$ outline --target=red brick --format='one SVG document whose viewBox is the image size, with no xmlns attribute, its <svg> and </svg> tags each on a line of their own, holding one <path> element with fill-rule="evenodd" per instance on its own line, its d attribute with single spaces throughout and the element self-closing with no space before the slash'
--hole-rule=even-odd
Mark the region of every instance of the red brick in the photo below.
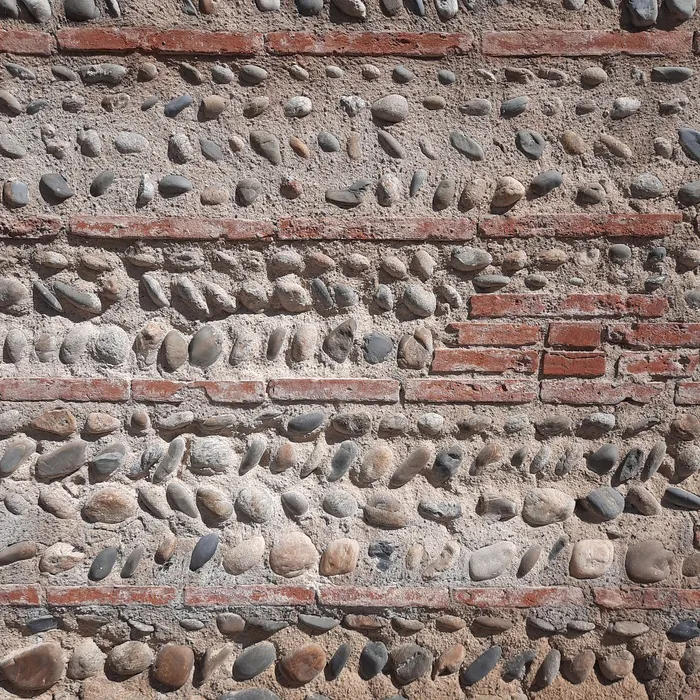
<svg viewBox="0 0 700 700">
<path fill-rule="evenodd" d="M 177 54 L 196 54 L 242 56 L 253 56 L 263 49 L 263 39 L 261 33 L 251 32 L 213 32 L 184 29 L 161 30 L 151 27 L 100 28 L 96 27 L 72 27 L 59 30 L 56 34 L 59 47 L 65 51 L 88 52 L 126 52 L 138 50 L 146 52 Z"/>
<path fill-rule="evenodd" d="M 409 379 L 404 382 L 405 400 L 409 402 L 444 403 L 512 404 L 520 404 L 534 401 L 537 397 L 537 382 L 525 380 L 489 380 L 447 379 L 431 378 L 427 379 Z"/>
<path fill-rule="evenodd" d="M 449 608 L 450 598 L 448 589 L 444 588 L 392 586 L 383 587 L 339 586 L 324 586 L 318 589 L 318 601 L 320 605 L 347 608 L 396 608 L 415 607 L 441 609 Z"/>
<path fill-rule="evenodd" d="M 671 352 L 641 353 L 625 352 L 620 355 L 618 363 L 618 374 L 642 374 L 662 378 L 690 377 L 697 368 L 700 360 L 698 354 Z"/>
<path fill-rule="evenodd" d="M 539 352 L 532 350 L 521 351 L 515 350 L 458 348 L 440 348 L 435 351 L 432 366 L 432 371 L 445 373 L 464 372 L 500 373 L 511 371 L 527 374 L 533 374 L 538 368 Z"/>
<path fill-rule="evenodd" d="M 136 216 L 99 216 L 77 215 L 70 218 L 69 224 L 70 234 L 91 238 L 163 240 L 213 240 L 221 238 L 234 241 L 255 240 L 269 238 L 274 234 L 273 224 L 268 221 L 254 221 L 233 219 L 195 218 L 178 217 L 154 219 Z"/>
<path fill-rule="evenodd" d="M 46 588 L 46 597 L 49 605 L 58 606 L 119 605 L 151 605 L 156 606 L 169 605 L 177 599 L 177 588 L 169 586 L 54 586 Z"/>
<path fill-rule="evenodd" d="M 648 588 L 596 588 L 592 588 L 595 604 L 608 609 L 672 610 L 677 608 L 693 610 L 700 609 L 700 589 Z"/>
<path fill-rule="evenodd" d="M 625 401 L 644 404 L 649 402 L 661 394 L 664 388 L 663 383 L 652 383 L 638 384 L 630 382 L 615 384 L 603 381 L 593 382 L 560 381 L 556 380 L 542 380 L 540 391 L 540 398 L 544 403 L 578 405 L 616 405 Z"/>
<path fill-rule="evenodd" d="M 385 220 L 360 218 L 355 219 L 328 218 L 306 218 L 281 219 L 278 223 L 278 239 L 285 240 L 418 240 L 460 241 L 473 238 L 476 232 L 476 221 L 466 218 L 401 218 Z"/>
<path fill-rule="evenodd" d="M 41 586 L 29 584 L 18 584 L 16 585 L 0 585 L 0 606 L 37 606 L 41 605 Z"/>
<path fill-rule="evenodd" d="M 141 401 L 175 403 L 180 403 L 186 398 L 186 394 L 195 390 L 203 390 L 209 399 L 216 403 L 242 404 L 263 402 L 265 398 L 265 386 L 262 381 L 252 380 L 244 380 L 192 381 L 186 382 L 155 379 L 134 379 L 131 383 L 132 396 L 134 401 Z"/>
<path fill-rule="evenodd" d="M 128 380 L 96 378 L 0 378 L 0 400 L 9 401 L 94 401 L 115 402 L 129 400 L 129 384 Z"/>
<path fill-rule="evenodd" d="M 399 400 L 399 382 L 391 379 L 357 379 L 349 378 L 339 379 L 309 378 L 286 378 L 271 380 L 268 384 L 268 394 L 273 400 L 286 401 L 311 401 L 332 402 L 341 401 L 364 402 L 387 402 L 394 403 Z"/>
<path fill-rule="evenodd" d="M 449 325 L 448 330 L 457 331 L 457 343 L 461 345 L 495 346 L 514 347 L 538 344 L 542 338 L 542 331 L 538 326 L 524 323 L 495 323 L 470 321 L 472 322 L 456 322 Z"/>
<path fill-rule="evenodd" d="M 486 237 L 550 237 L 573 238 L 622 237 L 663 237 L 671 235 L 674 230 L 674 224 L 682 221 L 682 215 L 678 213 L 662 213 L 660 214 L 601 214 L 597 215 L 579 214 L 551 214 L 544 216 L 490 216 L 481 220 L 478 227 L 479 233 Z"/>
<path fill-rule="evenodd" d="M 0 237 L 7 238 L 37 239 L 55 237 L 60 233 L 61 227 L 61 221 L 58 217 L 37 215 L 28 217 L 0 216 Z"/>
<path fill-rule="evenodd" d="M 640 56 L 671 55 L 686 55 L 692 52 L 692 33 L 687 31 L 659 31 L 629 32 L 590 30 L 567 30 L 539 29 L 522 31 L 499 31 L 485 32 L 482 39 L 482 50 L 485 55 L 509 57 L 514 56 L 599 56 L 621 54 Z"/>
<path fill-rule="evenodd" d="M 564 348 L 587 349 L 595 349 L 599 347 L 601 339 L 601 324 L 597 322 L 555 322 L 550 323 L 548 333 L 548 344 L 553 347 Z"/>
<path fill-rule="evenodd" d="M 543 357 L 542 370 L 542 376 L 549 377 L 595 377 L 604 376 L 606 369 L 606 361 L 605 354 L 601 352 L 546 352 Z"/>
<path fill-rule="evenodd" d="M 33 31 L 28 31 L 17 29 L 0 31 L 0 52 L 21 55 L 26 55 L 49 56 L 53 51 L 53 39 L 51 35 L 45 32 Z"/>
<path fill-rule="evenodd" d="M 556 315 L 576 317 L 591 317 L 632 315 L 645 318 L 662 316 L 668 307 L 668 303 L 665 297 L 634 294 L 629 295 L 609 294 L 572 294 L 563 298 L 542 294 L 484 294 L 471 296 L 471 317 L 511 318 L 548 315 Z"/>
<path fill-rule="evenodd" d="M 262 605 L 271 606 L 305 605 L 315 603 L 315 594 L 314 589 L 300 586 L 267 584 L 265 585 L 241 585 L 222 587 L 185 587 L 183 599 L 184 605 L 192 607 L 209 606 L 249 605 L 254 606 Z"/>
<path fill-rule="evenodd" d="M 324 56 L 329 55 L 362 56 L 399 56 L 429 58 L 437 58 L 452 54 L 464 54 L 472 48 L 474 38 L 471 32 L 453 33 L 413 32 L 381 32 L 337 31 L 322 33 L 283 31 L 266 33 L 265 42 L 267 51 L 272 54 L 283 55 L 296 55 L 300 54 Z"/>
<path fill-rule="evenodd" d="M 676 387 L 675 402 L 678 405 L 700 405 L 700 382 L 694 382 L 689 381 L 685 382 L 678 382 Z"/>
<path fill-rule="evenodd" d="M 635 324 L 617 324 L 609 326 L 607 330 L 607 337 L 610 342 L 634 348 L 645 349 L 657 347 L 669 347 L 696 348 L 700 347 L 700 323 L 637 323 Z"/>
<path fill-rule="evenodd" d="M 585 601 L 582 589 L 578 588 L 561 586 L 560 587 L 526 588 L 505 589 L 501 588 L 460 588 L 452 589 L 451 593 L 453 602 L 462 605 L 480 608 L 527 608 L 544 606 L 553 607 L 576 605 L 583 605 Z"/>
</svg>

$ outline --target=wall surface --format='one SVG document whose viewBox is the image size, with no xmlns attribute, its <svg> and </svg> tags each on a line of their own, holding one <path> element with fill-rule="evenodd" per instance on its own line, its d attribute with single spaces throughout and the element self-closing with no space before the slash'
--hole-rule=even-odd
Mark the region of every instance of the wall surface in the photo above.
<svg viewBox="0 0 700 700">
<path fill-rule="evenodd" d="M 696 211 L 700 201 L 699 48 L 694 0 L 541 0 L 370 0 L 0 0 L 0 239 L 0 698 L 119 700 L 162 698 L 205 700 L 699 699 L 700 695 L 700 287 Z"/>
</svg>

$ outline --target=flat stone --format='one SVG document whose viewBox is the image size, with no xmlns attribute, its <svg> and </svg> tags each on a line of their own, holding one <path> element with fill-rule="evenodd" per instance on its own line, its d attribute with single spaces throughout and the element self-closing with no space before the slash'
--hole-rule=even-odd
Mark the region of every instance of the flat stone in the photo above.
<svg viewBox="0 0 700 700">
<path fill-rule="evenodd" d="M 545 688 L 550 686 L 556 679 L 559 673 L 561 662 L 561 652 L 557 649 L 550 649 L 539 668 L 536 675 L 535 684 L 538 688 Z"/>
<path fill-rule="evenodd" d="M 316 676 L 322 672 L 326 664 L 326 657 L 323 648 L 317 644 L 312 643 L 308 643 L 296 649 L 282 658 L 279 665 L 282 672 L 287 679 L 294 683 L 301 684 L 306 684 L 313 680 Z"/>
<path fill-rule="evenodd" d="M 621 515 L 624 509 L 625 501 L 624 497 L 620 492 L 613 488 L 608 486 L 604 486 L 593 490 L 580 502 L 586 510 L 597 518 L 603 521 L 609 521 L 614 519 Z"/>
<path fill-rule="evenodd" d="M 274 573 L 287 578 L 292 578 L 301 575 L 314 567 L 318 559 L 318 554 L 311 540 L 301 532 L 293 532 L 281 537 L 271 548 L 269 557 L 270 567 Z"/>
<path fill-rule="evenodd" d="M 609 443 L 602 446 L 588 456 L 588 464 L 589 468 L 598 473 L 604 473 L 610 471 L 616 464 L 619 458 L 619 453 L 617 445 Z"/>
<path fill-rule="evenodd" d="M 484 678 L 491 672 L 500 661 L 502 654 L 501 646 L 495 645 L 489 648 L 470 664 L 465 668 L 463 668 L 460 674 L 460 684 L 464 687 L 471 687 Z"/>
<path fill-rule="evenodd" d="M 522 578 L 530 572 L 538 562 L 542 552 L 541 545 L 535 544 L 530 546 L 521 559 L 517 573 L 517 578 Z"/>
<path fill-rule="evenodd" d="M 685 620 L 673 626 L 668 630 L 667 635 L 669 639 L 674 642 L 687 642 L 700 636 L 700 627 L 697 620 Z"/>
<path fill-rule="evenodd" d="M 157 652 L 153 668 L 153 677 L 167 688 L 177 689 L 188 683 L 194 667 L 194 653 L 190 647 L 174 644 L 164 644 Z"/>
<path fill-rule="evenodd" d="M 338 648 L 328 662 L 326 669 L 326 676 L 328 681 L 332 681 L 338 678 L 348 661 L 352 652 L 352 646 L 347 643 L 342 643 Z"/>
<path fill-rule="evenodd" d="M 93 560 L 88 575 L 89 580 L 99 581 L 107 577 L 111 572 L 116 562 L 118 555 L 118 550 L 114 547 L 106 547 L 97 554 Z"/>
<path fill-rule="evenodd" d="M 628 546 L 625 563 L 627 574 L 631 580 L 637 583 L 655 583 L 668 578 L 673 555 L 657 540 L 645 540 Z"/>
<path fill-rule="evenodd" d="M 368 642 L 364 647 L 360 655 L 359 662 L 359 674 L 362 679 L 366 681 L 376 676 L 382 672 L 388 661 L 389 657 L 388 650 L 383 642 Z"/>
<path fill-rule="evenodd" d="M 503 574 L 517 554 L 517 549 L 514 543 L 503 541 L 482 548 L 472 553 L 469 560 L 469 571 L 471 579 L 475 581 L 489 580 L 497 577 Z"/>
<path fill-rule="evenodd" d="M 61 648 L 57 643 L 50 642 L 15 651 L 0 660 L 0 669 L 5 677 L 15 689 L 22 691 L 42 691 L 48 689 L 60 680 L 65 668 L 65 659 Z"/>
<path fill-rule="evenodd" d="M 575 506 L 575 500 L 563 492 L 550 488 L 534 489 L 526 494 L 523 504 L 522 516 L 526 523 L 532 526 L 548 525 L 557 522 L 562 522 L 572 516 Z"/>
<path fill-rule="evenodd" d="M 573 548 L 569 565 L 570 574 L 579 579 L 590 579 L 597 578 L 605 574 L 614 561 L 614 546 L 610 541 L 589 539 L 576 542 Z"/>
<path fill-rule="evenodd" d="M 213 557 L 218 547 L 219 541 L 219 535 L 216 533 L 210 533 L 201 537 L 198 541 L 191 555 L 189 567 L 191 571 L 197 571 Z"/>
<path fill-rule="evenodd" d="M 547 142 L 542 135 L 534 131 L 524 129 L 517 131 L 515 140 L 517 148 L 531 160 L 538 160 L 542 155 Z"/>
<path fill-rule="evenodd" d="M 450 133 L 450 143 L 457 151 L 468 158 L 473 161 L 482 161 L 486 157 L 482 146 L 474 139 L 462 131 L 455 130 Z"/>
<path fill-rule="evenodd" d="M 247 648 L 237 657 L 233 665 L 233 676 L 235 680 L 240 681 L 249 680 L 259 675 L 275 662 L 276 658 L 276 647 L 270 642 L 262 641 Z"/>
<path fill-rule="evenodd" d="M 431 671 L 433 664 L 433 653 L 427 649 L 416 644 L 409 644 L 404 646 L 393 649 L 389 657 L 392 670 L 393 679 L 397 685 L 402 686 L 408 685 Z"/>
<path fill-rule="evenodd" d="M 86 457 L 87 443 L 81 439 L 76 439 L 50 452 L 42 454 L 37 461 L 35 468 L 35 473 L 38 478 L 48 480 L 59 479 L 69 475 L 77 471 L 84 465 Z"/>
<path fill-rule="evenodd" d="M 537 653 L 532 649 L 528 649 L 507 661 L 504 666 L 503 679 L 507 682 L 515 680 L 522 681 L 526 674 L 531 663 L 535 660 Z"/>
</svg>

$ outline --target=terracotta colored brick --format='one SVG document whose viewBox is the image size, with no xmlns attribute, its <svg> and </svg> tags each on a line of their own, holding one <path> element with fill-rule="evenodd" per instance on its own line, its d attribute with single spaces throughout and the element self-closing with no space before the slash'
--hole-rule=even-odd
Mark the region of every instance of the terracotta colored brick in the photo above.
<svg viewBox="0 0 700 700">
<path fill-rule="evenodd" d="M 179 29 L 161 30 L 150 27 L 101 28 L 95 27 L 72 27 L 59 30 L 56 35 L 59 47 L 63 50 L 81 52 L 125 52 L 138 50 L 146 52 L 177 54 L 191 54 L 252 56 L 262 51 L 263 44 L 262 34 L 253 32 L 212 32 L 189 29 Z"/>
<path fill-rule="evenodd" d="M 546 303 L 549 299 L 548 295 L 540 294 L 481 294 L 470 297 L 471 318 L 502 318 L 536 316 L 546 313 Z"/>
<path fill-rule="evenodd" d="M 692 33 L 685 31 L 659 31 L 629 32 L 590 30 L 575 30 L 532 29 L 525 31 L 501 31 L 485 32 L 482 39 L 482 50 L 485 55 L 506 57 L 519 56 L 599 56 L 621 54 L 640 56 L 671 55 L 686 55 L 692 52 Z"/>
<path fill-rule="evenodd" d="M 543 357 L 542 368 L 542 375 L 546 377 L 593 377 L 604 376 L 606 369 L 606 358 L 604 353 L 600 352 L 546 352 Z"/>
<path fill-rule="evenodd" d="M 49 56 L 53 51 L 53 39 L 51 35 L 45 32 L 33 31 L 28 31 L 17 29 L 8 29 L 10 30 L 0 31 L 0 52 L 21 55 L 26 55 Z"/>
<path fill-rule="evenodd" d="M 450 599 L 448 589 L 444 588 L 392 586 L 382 587 L 340 586 L 324 586 L 318 589 L 318 601 L 320 605 L 347 608 L 394 608 L 415 607 L 441 609 L 449 607 Z"/>
<path fill-rule="evenodd" d="M 250 403 L 259 403 L 265 400 L 265 386 L 262 381 L 250 380 L 193 381 L 187 382 L 153 379 L 134 379 L 131 384 L 132 396 L 135 401 L 179 403 L 185 399 L 185 394 L 194 390 L 203 390 L 210 400 L 216 403 L 245 404 Z"/>
<path fill-rule="evenodd" d="M 700 405 L 700 382 L 694 382 L 689 381 L 685 382 L 678 382 L 676 387 L 675 402 L 678 405 Z"/>
<path fill-rule="evenodd" d="M 451 594 L 454 603 L 462 605 L 480 608 L 507 608 L 554 607 L 576 605 L 583 605 L 585 601 L 582 589 L 578 588 L 561 586 L 560 587 L 526 588 L 458 588 L 452 589 Z"/>
<path fill-rule="evenodd" d="M 657 296 L 633 294 L 629 295 L 609 294 L 572 294 L 563 298 L 542 294 L 511 294 L 505 293 L 473 295 L 470 300 L 472 317 L 510 318 L 547 315 L 557 315 L 577 317 L 623 316 L 628 315 L 645 318 L 662 316 L 668 307 L 667 298 Z"/>
<path fill-rule="evenodd" d="M 617 324 L 609 326 L 607 330 L 607 337 L 610 342 L 634 348 L 645 349 L 657 347 L 669 347 L 696 348 L 700 347 L 700 323 L 636 323 L 634 324 Z"/>
<path fill-rule="evenodd" d="M 378 219 L 342 219 L 327 217 L 329 218 L 306 218 L 281 219 L 278 223 L 278 238 L 282 240 L 417 240 L 422 241 L 429 240 L 458 241 L 473 238 L 476 232 L 476 221 L 466 218 L 399 218 L 386 220 Z"/>
<path fill-rule="evenodd" d="M 542 338 L 542 330 L 537 325 L 522 323 L 497 323 L 473 321 L 469 322 L 456 322 L 449 325 L 448 330 L 457 331 L 457 344 L 465 345 L 517 347 L 538 344 Z"/>
<path fill-rule="evenodd" d="M 429 58 L 437 58 L 452 54 L 464 54 L 473 47 L 473 35 L 469 32 L 456 33 L 410 32 L 381 32 L 337 31 L 322 33 L 283 31 L 267 33 L 265 39 L 266 48 L 269 53 L 280 55 L 296 55 L 300 54 L 324 56 L 329 55 L 362 56 L 399 56 Z"/>
<path fill-rule="evenodd" d="M 399 401 L 399 382 L 391 379 L 359 379 L 287 378 L 271 380 L 268 385 L 268 394 L 273 400 L 286 401 L 311 401 L 332 402 L 341 401 L 364 402 L 386 402 L 393 403 Z"/>
<path fill-rule="evenodd" d="M 169 586 L 54 586 L 46 588 L 46 597 L 49 605 L 58 606 L 118 605 L 146 605 L 161 606 L 173 603 L 177 597 L 177 588 Z"/>
<path fill-rule="evenodd" d="M 427 379 L 409 379 L 404 382 L 405 400 L 409 402 L 446 403 L 511 404 L 520 404 L 534 401 L 537 397 L 537 382 L 525 380 L 488 380 L 446 379 L 431 378 Z"/>
<path fill-rule="evenodd" d="M 700 589 L 648 588 L 597 588 L 592 588 L 595 604 L 608 609 L 670 610 L 679 608 L 693 610 L 700 609 Z"/>
<path fill-rule="evenodd" d="M 595 349 L 599 347 L 601 339 L 601 324 L 596 322 L 555 322 L 550 323 L 549 327 L 547 340 L 550 346 L 560 348 L 589 349 Z"/>
<path fill-rule="evenodd" d="M 620 357 L 618 363 L 618 375 L 633 374 L 642 374 L 662 378 L 691 377 L 697 368 L 700 361 L 700 356 L 695 353 L 661 352 L 648 353 L 623 352 Z"/>
<path fill-rule="evenodd" d="M 128 380 L 97 378 L 0 378 L 0 400 L 11 401 L 51 401 L 55 400 L 70 401 L 94 401 L 115 402 L 127 400 L 129 396 L 129 384 Z"/>
<path fill-rule="evenodd" d="M 598 215 L 578 214 L 551 214 L 544 216 L 490 216 L 480 220 L 478 228 L 480 235 L 487 237 L 549 237 L 578 238 L 617 237 L 663 237 L 671 235 L 674 229 L 674 224 L 682 221 L 682 215 L 678 213 L 663 213 L 661 214 L 602 214 Z"/>
<path fill-rule="evenodd" d="M 60 233 L 61 227 L 61 221 L 58 217 L 48 216 L 16 217 L 10 216 L 0 216 L 0 237 L 5 238 L 13 238 L 36 239 L 55 237 Z"/>
<path fill-rule="evenodd" d="M 606 381 L 588 382 L 565 381 L 559 380 L 541 380 L 540 397 L 544 403 L 578 405 L 616 405 L 625 401 L 644 404 L 651 401 L 663 392 L 664 384 L 660 383 L 651 383 L 639 384 L 630 382 L 615 384 Z"/>
<path fill-rule="evenodd" d="M 37 606 L 41 605 L 41 595 L 42 591 L 41 586 L 29 584 L 18 584 L 16 585 L 0 585 L 0 606 Z"/>
<path fill-rule="evenodd" d="M 300 586 L 266 584 L 268 585 L 241 585 L 222 587 L 185 587 L 183 601 L 186 606 L 194 607 L 203 606 L 254 605 L 280 606 L 313 604 L 315 600 L 315 594 L 314 589 Z"/>
<path fill-rule="evenodd" d="M 264 239 L 272 236 L 274 231 L 272 223 L 268 221 L 253 221 L 233 219 L 199 218 L 178 217 L 154 219 L 137 216 L 99 216 L 77 215 L 70 218 L 69 224 L 70 234 L 91 238 L 99 238 L 161 240 L 211 240 L 220 238 L 239 241 Z"/>
<path fill-rule="evenodd" d="M 533 350 L 521 351 L 516 350 L 456 348 L 440 348 L 435 351 L 432 366 L 432 371 L 445 373 L 466 372 L 501 373 L 509 371 L 527 374 L 531 374 L 537 371 L 539 362 L 539 353 Z"/>
</svg>

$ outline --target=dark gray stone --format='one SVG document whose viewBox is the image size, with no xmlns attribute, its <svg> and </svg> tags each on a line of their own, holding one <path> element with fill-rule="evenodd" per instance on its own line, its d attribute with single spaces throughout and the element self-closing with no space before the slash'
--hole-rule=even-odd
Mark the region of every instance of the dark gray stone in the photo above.
<svg viewBox="0 0 700 700">
<path fill-rule="evenodd" d="M 240 681 L 249 680 L 259 675 L 275 662 L 276 658 L 276 647 L 270 642 L 262 641 L 247 648 L 237 657 L 233 665 L 233 676 L 235 680 Z"/>
<path fill-rule="evenodd" d="M 617 490 L 609 486 L 604 486 L 593 490 L 583 499 L 582 504 L 588 511 L 598 518 L 604 521 L 612 520 L 617 517 L 623 512 L 625 503 L 624 496 Z"/>
<path fill-rule="evenodd" d="M 529 98 L 525 96 L 519 96 L 503 101 L 501 104 L 500 109 L 500 113 L 503 118 L 511 118 L 519 115 L 526 111 L 529 104 Z"/>
<path fill-rule="evenodd" d="M 62 478 L 75 472 L 81 468 L 85 462 L 87 445 L 85 441 L 78 439 L 70 442 L 48 453 L 42 454 L 37 461 L 35 468 L 35 474 L 37 478 L 49 480 Z"/>
<path fill-rule="evenodd" d="M 46 173 L 40 179 L 40 191 L 43 197 L 47 202 L 52 203 L 62 202 L 72 197 L 75 193 L 61 174 L 55 173 Z"/>
<path fill-rule="evenodd" d="M 120 574 L 121 578 L 130 578 L 135 572 L 139 564 L 145 550 L 144 545 L 138 545 L 129 555 L 123 565 Z"/>
<path fill-rule="evenodd" d="M 530 186 L 531 191 L 537 196 L 544 196 L 558 187 L 563 183 L 562 174 L 554 170 L 549 170 L 540 173 L 531 181 Z"/>
<path fill-rule="evenodd" d="M 680 144 L 683 150 L 688 157 L 700 163 L 700 132 L 694 129 L 687 127 L 683 127 L 678 130 Z"/>
<path fill-rule="evenodd" d="M 325 415 L 321 412 L 309 412 L 292 418 L 288 421 L 287 428 L 287 432 L 295 436 L 306 436 L 317 430 L 323 423 L 325 419 Z"/>
<path fill-rule="evenodd" d="M 160 195 L 166 198 L 176 197 L 191 191 L 192 187 L 192 182 L 183 176 L 172 174 L 164 177 L 159 180 L 158 185 Z"/>
<path fill-rule="evenodd" d="M 459 470 L 464 457 L 463 451 L 459 443 L 452 446 L 437 453 L 432 469 L 432 474 L 436 477 L 438 481 L 444 483 L 454 476 Z"/>
<path fill-rule="evenodd" d="M 620 465 L 617 476 L 620 482 L 624 483 L 639 476 L 643 468 L 645 455 L 641 448 L 632 448 L 623 459 Z"/>
<path fill-rule="evenodd" d="M 103 549 L 97 554 L 92 563 L 88 573 L 88 579 L 95 581 L 100 581 L 107 577 L 111 572 L 116 562 L 118 554 L 118 550 L 114 547 L 109 546 Z"/>
<path fill-rule="evenodd" d="M 609 443 L 603 445 L 597 450 L 588 456 L 588 465 L 590 469 L 598 473 L 604 473 L 609 471 L 616 465 L 619 455 L 618 448 L 616 444 Z"/>
<path fill-rule="evenodd" d="M 697 495 L 676 487 L 668 486 L 663 497 L 670 503 L 676 507 L 686 510 L 695 511 L 700 510 L 700 496 Z"/>
<path fill-rule="evenodd" d="M 418 505 L 418 513 L 425 519 L 437 522 L 446 523 L 462 517 L 462 509 L 460 503 L 435 502 L 422 500 Z"/>
<path fill-rule="evenodd" d="M 528 649 L 508 661 L 504 665 L 503 680 L 510 682 L 514 680 L 522 681 L 524 678 L 530 664 L 533 662 L 537 655 L 536 651 L 532 649 Z"/>
<path fill-rule="evenodd" d="M 669 639 L 674 642 L 687 642 L 700 636 L 700 628 L 697 620 L 687 620 L 676 624 L 668 630 L 667 635 Z"/>
<path fill-rule="evenodd" d="M 359 674 L 362 679 L 366 681 L 378 675 L 383 670 L 387 663 L 389 655 L 386 647 L 383 642 L 368 642 L 362 650 L 359 660 Z"/>
<path fill-rule="evenodd" d="M 542 135 L 534 131 L 523 129 L 516 132 L 516 145 L 519 150 L 530 159 L 537 160 L 542 156 L 546 145 L 546 141 Z"/>
<path fill-rule="evenodd" d="M 468 687 L 472 686 L 487 676 L 495 667 L 501 659 L 502 651 L 501 647 L 497 645 L 493 645 L 469 665 L 460 672 L 460 682 L 462 686 Z"/>
<path fill-rule="evenodd" d="M 219 537 L 218 533 L 208 533 L 199 539 L 192 552 L 189 567 L 191 571 L 196 571 L 206 564 L 214 555 L 218 547 L 219 541 Z"/>
<path fill-rule="evenodd" d="M 326 668 L 326 676 L 328 681 L 332 681 L 338 678 L 348 661 L 352 652 L 352 646 L 347 643 L 343 643 L 338 648 L 328 662 Z"/>
<path fill-rule="evenodd" d="M 316 632 L 326 632 L 332 630 L 340 624 L 340 621 L 334 618 L 304 614 L 300 614 L 298 618 L 300 623 Z"/>
<path fill-rule="evenodd" d="M 189 95 L 181 95 L 170 100 L 164 107 L 164 113 L 166 117 L 174 118 L 182 111 L 194 102 L 193 97 Z"/>
<path fill-rule="evenodd" d="M 378 364 L 385 361 L 393 349 L 393 342 L 391 338 L 379 331 L 373 331 L 364 337 L 363 342 L 363 352 L 365 361 L 371 364 Z"/>
<path fill-rule="evenodd" d="M 550 649 L 543 661 L 536 674 L 535 683 L 536 687 L 543 688 L 550 686 L 555 680 L 559 674 L 561 662 L 561 652 L 557 649 Z"/>
<path fill-rule="evenodd" d="M 334 454 L 331 461 L 331 467 L 330 472 L 327 478 L 328 482 L 333 482 L 337 481 L 345 475 L 356 459 L 358 454 L 358 448 L 355 442 L 351 440 L 345 440 L 340 445 Z"/>
<path fill-rule="evenodd" d="M 457 151 L 466 156 L 471 160 L 476 161 L 482 161 L 486 157 L 482 146 L 475 140 L 460 130 L 455 130 L 450 133 L 450 143 Z"/>
<path fill-rule="evenodd" d="M 400 686 L 408 685 L 423 676 L 429 673 L 433 664 L 433 654 L 427 649 L 416 644 L 409 644 L 392 650 L 390 657 L 394 681 Z"/>
</svg>

